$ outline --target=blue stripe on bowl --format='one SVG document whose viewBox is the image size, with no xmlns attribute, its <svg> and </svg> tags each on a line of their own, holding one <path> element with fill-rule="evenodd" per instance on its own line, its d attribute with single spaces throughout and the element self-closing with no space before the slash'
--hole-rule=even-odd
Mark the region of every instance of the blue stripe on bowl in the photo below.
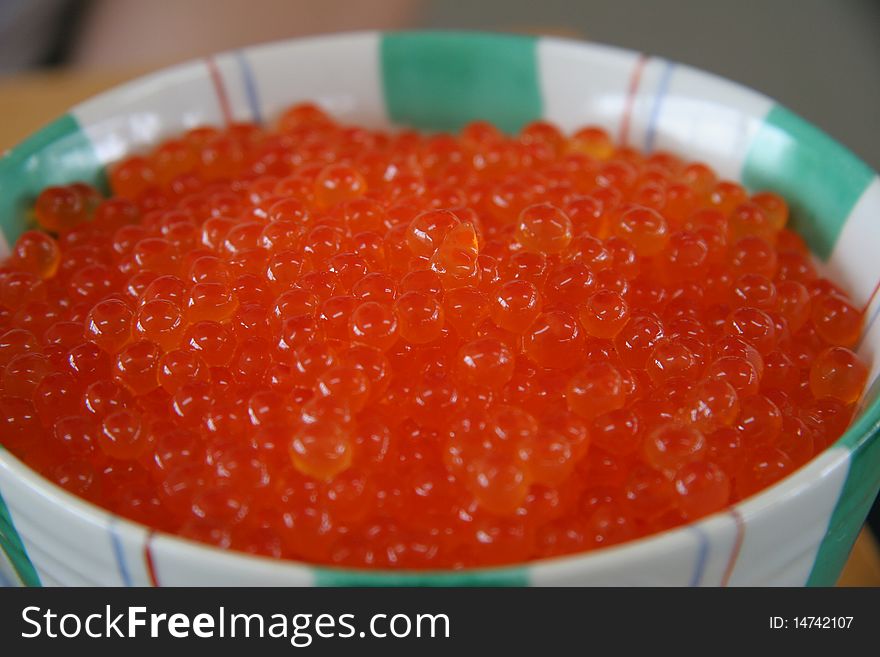
<svg viewBox="0 0 880 657">
<path fill-rule="evenodd" d="M 111 517 L 108 522 L 108 529 L 118 570 L 121 578 L 125 586 L 130 587 L 134 585 L 131 576 L 125 556 L 124 550 L 119 532 L 118 522 L 116 518 Z"/>
<path fill-rule="evenodd" d="M 264 119 L 261 108 L 261 104 L 253 72 L 246 55 L 243 51 L 239 50 L 233 53 L 238 64 L 249 108 L 254 122 L 258 124 L 264 124 Z"/>
<path fill-rule="evenodd" d="M 661 110 L 669 88 L 669 84 L 677 64 L 668 60 L 664 60 L 664 66 L 655 91 L 654 101 L 650 113 L 645 134 L 645 151 L 649 153 L 653 152 L 656 140 L 656 129 Z"/>
<path fill-rule="evenodd" d="M 687 527 L 697 540 L 697 553 L 694 565 L 694 570 L 688 586 L 693 587 L 697 587 L 701 585 L 709 555 L 710 549 L 710 541 L 708 535 L 704 529 L 698 525 L 691 525 Z"/>
</svg>

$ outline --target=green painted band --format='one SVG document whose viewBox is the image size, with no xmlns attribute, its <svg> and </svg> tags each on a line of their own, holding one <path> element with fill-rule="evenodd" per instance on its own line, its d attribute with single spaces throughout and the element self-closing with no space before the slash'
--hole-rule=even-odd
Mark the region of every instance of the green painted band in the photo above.
<svg viewBox="0 0 880 657">
<path fill-rule="evenodd" d="M 82 181 L 96 186 L 103 190 L 107 189 L 106 174 L 90 141 L 72 115 L 65 114 L 36 133 L 0 158 L 0 229 L 9 244 L 13 244 L 20 234 L 34 223 L 29 210 L 39 192 L 47 186 Z"/>
<path fill-rule="evenodd" d="M 804 236 L 812 250 L 825 260 L 829 257 L 849 214 L 872 180 L 875 173 L 869 167 L 847 149 L 810 123 L 779 105 L 775 105 L 768 114 L 749 148 L 742 171 L 742 179 L 745 185 L 753 189 L 765 189 L 777 192 L 789 200 L 792 210 L 792 228 Z"/>
<path fill-rule="evenodd" d="M 542 106 L 537 63 L 536 38 L 527 36 L 449 32 L 421 32 L 417 33 L 394 33 L 383 35 L 381 46 L 381 65 L 383 89 L 389 116 L 393 122 L 422 129 L 455 131 L 474 120 L 488 120 L 506 132 L 515 132 L 527 123 L 541 117 Z"/>
<path fill-rule="evenodd" d="M 352 586 L 391 587 L 446 587 L 453 586 L 476 587 L 484 586 L 501 587 L 518 587 L 527 586 L 529 581 L 527 568 L 500 568 L 496 570 L 480 570 L 440 573 L 361 572 L 326 568 L 315 568 L 315 586 L 338 587 Z"/>
<path fill-rule="evenodd" d="M 34 587 L 41 586 L 40 578 L 28 556 L 26 550 L 14 525 L 10 513 L 1 494 L 0 497 L 0 548 L 5 553 L 21 581 L 27 586 Z"/>
<path fill-rule="evenodd" d="M 880 488 L 880 441 L 875 434 L 872 439 L 866 440 L 850 456 L 851 461 L 843 489 L 830 519 L 826 534 L 821 543 L 812 569 L 807 582 L 807 586 L 831 586 L 835 584 L 848 558 L 860 530 Z M 880 425 L 873 432 L 880 430 Z"/>
<path fill-rule="evenodd" d="M 880 489 L 880 377 L 878 377 L 866 393 L 866 398 L 875 400 L 835 445 L 850 449 L 850 462 L 845 482 L 830 519 L 807 582 L 807 586 L 831 586 L 837 581 L 868 513 Z"/>
</svg>

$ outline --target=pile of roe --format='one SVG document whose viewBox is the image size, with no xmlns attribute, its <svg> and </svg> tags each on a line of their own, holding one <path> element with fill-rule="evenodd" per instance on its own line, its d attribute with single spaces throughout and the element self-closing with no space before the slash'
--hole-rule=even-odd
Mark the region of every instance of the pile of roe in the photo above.
<svg viewBox="0 0 880 657">
<path fill-rule="evenodd" d="M 819 276 L 803 240 L 787 228 L 787 203 L 775 193 L 750 193 L 700 163 L 615 145 L 603 130 L 590 126 L 567 136 L 551 123 L 535 122 L 509 137 L 483 121 L 469 124 L 458 135 L 376 131 L 339 124 L 312 104 L 290 108 L 272 130 L 249 124 L 196 128 L 111 168 L 109 199 L 85 183 L 45 189 L 34 202 L 37 227 L 22 234 L 0 270 L 0 435 L 5 448 L 66 489 L 125 517 L 192 539 L 263 555 L 345 566 L 389 568 L 456 568 L 518 562 L 612 545 L 692 521 L 759 491 L 795 470 L 842 435 L 865 385 L 868 369 L 853 352 L 864 314 L 837 285 Z"/>
</svg>

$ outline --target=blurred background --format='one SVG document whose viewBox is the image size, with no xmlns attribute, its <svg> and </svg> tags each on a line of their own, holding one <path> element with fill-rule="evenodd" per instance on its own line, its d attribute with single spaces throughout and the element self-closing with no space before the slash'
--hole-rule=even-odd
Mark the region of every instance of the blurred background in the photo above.
<svg viewBox="0 0 880 657">
<path fill-rule="evenodd" d="M 479 29 L 541 32 L 580 37 L 639 50 L 703 68 L 767 93 L 843 142 L 877 170 L 880 165 L 880 0 L 287 0 L 0 0 L 0 115 L 7 123 L 2 134 L 21 137 L 76 101 L 121 80 L 156 67 L 229 48 L 294 36 L 359 29 Z M 37 94 L 35 112 L 16 113 L 17 99 L 4 92 L 12 75 L 16 77 L 16 92 Z M 34 70 L 55 71 L 41 75 L 21 75 Z"/>
<path fill-rule="evenodd" d="M 349 30 L 440 29 L 499 30 L 564 35 L 612 44 L 683 62 L 730 78 L 771 96 L 831 134 L 876 169 L 880 169 L 880 0 L 0 0 L 0 152 L 77 102 L 122 81 L 158 67 L 214 52 L 283 38 Z M 871 520 L 880 534 L 880 505 L 875 505 Z"/>
</svg>

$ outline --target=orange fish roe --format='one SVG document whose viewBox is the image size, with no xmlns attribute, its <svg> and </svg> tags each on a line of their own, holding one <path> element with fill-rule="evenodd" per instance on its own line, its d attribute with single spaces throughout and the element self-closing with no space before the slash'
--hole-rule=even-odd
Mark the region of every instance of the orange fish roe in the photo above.
<svg viewBox="0 0 880 657">
<path fill-rule="evenodd" d="M 119 163 L 110 172 L 113 199 L 83 184 L 44 189 L 33 210 L 41 229 L 23 233 L 0 271 L 0 397 L 4 446 L 59 485 L 118 514 L 179 535 L 253 553 L 345 566 L 439 568 L 509 563 L 593 549 L 658 532 L 718 511 L 790 474 L 841 435 L 866 384 L 867 368 L 854 353 L 863 314 L 837 286 L 819 277 L 802 240 L 787 229 L 788 207 L 782 198 L 718 179 L 706 165 L 615 146 L 603 130 L 589 127 L 567 137 L 550 123 L 534 123 L 512 138 L 479 121 L 457 135 L 377 132 L 338 124 L 316 107 L 304 104 L 286 112 L 275 131 L 248 124 L 196 129 Z"/>
</svg>

